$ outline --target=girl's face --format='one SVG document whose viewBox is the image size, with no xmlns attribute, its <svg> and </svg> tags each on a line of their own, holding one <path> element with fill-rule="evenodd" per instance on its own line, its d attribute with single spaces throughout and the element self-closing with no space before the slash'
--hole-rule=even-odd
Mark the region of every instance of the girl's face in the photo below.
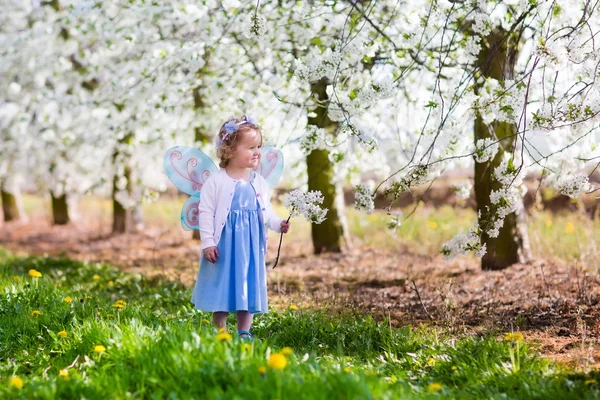
<svg viewBox="0 0 600 400">
<path fill-rule="evenodd" d="M 262 140 L 262 136 L 257 130 L 251 129 L 253 130 L 246 130 L 239 133 L 243 136 L 237 139 L 236 148 L 230 161 L 231 165 L 238 168 L 249 168 L 254 169 L 259 165 L 261 154 Z"/>
</svg>

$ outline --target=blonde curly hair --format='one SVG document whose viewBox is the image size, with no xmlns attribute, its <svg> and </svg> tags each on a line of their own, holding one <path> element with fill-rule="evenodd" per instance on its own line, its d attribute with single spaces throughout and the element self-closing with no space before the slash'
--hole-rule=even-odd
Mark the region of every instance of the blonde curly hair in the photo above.
<svg viewBox="0 0 600 400">
<path fill-rule="evenodd" d="M 239 137 L 246 132 L 254 130 L 260 134 L 261 146 L 262 144 L 262 131 L 260 126 L 249 116 L 244 115 L 239 118 L 233 117 L 224 122 L 220 129 L 216 139 L 217 149 L 217 157 L 220 159 L 219 166 L 226 169 L 236 149 Z"/>
</svg>

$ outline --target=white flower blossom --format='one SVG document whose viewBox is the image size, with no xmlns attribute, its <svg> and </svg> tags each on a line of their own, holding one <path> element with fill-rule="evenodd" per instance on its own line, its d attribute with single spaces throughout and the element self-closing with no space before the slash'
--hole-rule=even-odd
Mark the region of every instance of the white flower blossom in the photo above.
<svg viewBox="0 0 600 400">
<path fill-rule="evenodd" d="M 294 190 L 288 194 L 285 202 L 285 206 L 290 212 L 290 217 L 294 217 L 302 214 L 306 219 L 312 223 L 319 224 L 325 220 L 328 209 L 324 209 L 319 206 L 323 202 L 324 198 L 320 191 L 310 191 L 306 194 L 299 190 Z"/>
<path fill-rule="evenodd" d="M 470 181 L 466 180 L 462 180 L 462 181 L 456 183 L 452 185 L 452 187 L 456 194 L 457 199 L 462 200 L 469 199 L 472 188 L 472 185 Z"/>
<path fill-rule="evenodd" d="M 363 211 L 368 214 L 372 213 L 374 209 L 374 197 L 373 190 L 371 186 L 372 185 L 360 184 L 355 186 L 355 208 L 360 211 Z"/>
<path fill-rule="evenodd" d="M 442 253 L 446 260 L 450 260 L 456 257 L 456 256 L 465 254 L 471 251 L 475 251 L 475 253 L 478 257 L 484 255 L 486 251 L 486 246 L 481 244 L 477 228 L 470 228 L 466 234 L 459 234 L 450 239 L 442 245 Z"/>
<path fill-rule="evenodd" d="M 578 198 L 583 193 L 591 192 L 594 188 L 594 186 L 590 184 L 588 176 L 584 175 L 568 175 L 561 178 L 556 182 L 555 186 L 559 192 L 572 198 Z"/>
<path fill-rule="evenodd" d="M 493 159 L 497 153 L 499 149 L 499 145 L 498 141 L 491 138 L 485 138 L 477 140 L 475 147 L 474 153 L 475 159 L 477 163 L 483 163 Z"/>
</svg>

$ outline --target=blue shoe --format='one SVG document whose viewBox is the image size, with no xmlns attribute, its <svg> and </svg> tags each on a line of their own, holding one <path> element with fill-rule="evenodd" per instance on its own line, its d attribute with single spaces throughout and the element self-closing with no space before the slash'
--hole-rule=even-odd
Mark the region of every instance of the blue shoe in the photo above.
<svg viewBox="0 0 600 400">
<path fill-rule="evenodd" d="M 246 330 L 239 330 L 238 333 L 239 338 L 243 340 L 253 341 L 252 340 L 252 336 L 250 332 Z"/>
</svg>

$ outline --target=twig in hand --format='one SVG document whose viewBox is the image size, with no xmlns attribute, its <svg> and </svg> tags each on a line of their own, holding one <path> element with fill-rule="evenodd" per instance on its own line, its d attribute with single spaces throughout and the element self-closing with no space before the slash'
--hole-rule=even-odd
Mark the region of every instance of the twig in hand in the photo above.
<svg viewBox="0 0 600 400">
<path fill-rule="evenodd" d="M 282 243 L 283 233 L 280 234 L 280 239 L 279 243 L 278 248 L 276 259 L 274 264 L 273 269 L 277 266 L 280 254 L 281 245 Z M 289 223 L 291 216 L 291 215 L 287 218 L 286 223 Z"/>
</svg>

